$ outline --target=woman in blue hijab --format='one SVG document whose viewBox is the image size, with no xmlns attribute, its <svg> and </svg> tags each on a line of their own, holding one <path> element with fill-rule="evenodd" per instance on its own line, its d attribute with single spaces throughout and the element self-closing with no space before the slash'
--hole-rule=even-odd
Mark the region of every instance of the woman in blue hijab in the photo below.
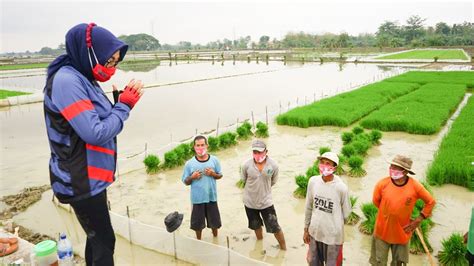
<svg viewBox="0 0 474 266">
<path fill-rule="evenodd" d="M 44 113 L 51 154 L 49 165 L 50 181 L 54 194 L 60 202 L 70 204 L 74 210 L 77 218 L 87 235 L 85 257 L 87 265 L 113 265 L 115 238 L 108 210 L 106 188 L 114 182 L 117 156 L 116 136 L 121 132 L 130 112 L 141 96 L 143 85 L 141 81 L 131 81 L 120 94 L 114 86 L 114 103 L 110 102 L 98 82 L 108 81 L 115 72 L 117 64 L 122 61 L 129 47 L 106 29 L 91 23 L 77 25 L 69 30 L 66 35 L 66 54 L 59 56 L 48 67 L 46 85 L 44 89 Z"/>
</svg>

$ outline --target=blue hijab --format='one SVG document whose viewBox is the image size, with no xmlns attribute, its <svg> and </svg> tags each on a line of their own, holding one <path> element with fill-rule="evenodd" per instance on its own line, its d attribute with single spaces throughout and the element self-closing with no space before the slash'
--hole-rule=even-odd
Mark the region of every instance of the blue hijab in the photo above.
<svg viewBox="0 0 474 266">
<path fill-rule="evenodd" d="M 88 49 L 86 43 L 86 30 L 88 25 L 84 23 L 72 27 L 68 32 L 67 31 L 65 44 L 66 48 L 66 54 L 61 55 L 54 60 L 48 67 L 47 72 L 47 78 L 48 78 L 59 70 L 63 66 L 69 65 L 73 67 L 91 81 L 93 81 L 92 67 L 89 60 Z M 120 57 L 119 61 L 122 61 L 128 49 L 128 45 L 123 42 L 114 36 L 111 32 L 104 28 L 98 26 L 94 26 L 91 31 L 92 45 L 98 60 L 101 65 L 104 65 L 112 56 L 116 51 L 120 50 Z M 91 58 L 94 67 L 96 63 L 95 59 L 91 50 Z"/>
</svg>

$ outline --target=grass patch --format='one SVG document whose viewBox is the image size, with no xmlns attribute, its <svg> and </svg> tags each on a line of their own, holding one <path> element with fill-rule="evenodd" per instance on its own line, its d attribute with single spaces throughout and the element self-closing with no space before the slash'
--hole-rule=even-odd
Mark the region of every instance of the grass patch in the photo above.
<svg viewBox="0 0 474 266">
<path fill-rule="evenodd" d="M 0 99 L 6 99 L 8 97 L 24 95 L 30 94 L 30 93 L 14 91 L 4 90 L 0 89 Z"/>
<path fill-rule="evenodd" d="M 356 90 L 340 94 L 333 97 L 322 100 L 306 106 L 296 108 L 278 116 L 276 120 L 279 125 L 287 125 L 305 128 L 312 126 L 318 126 L 331 125 L 345 127 L 351 124 L 384 105 L 399 97 L 417 89 L 419 85 L 415 83 L 402 83 L 386 82 L 382 81 L 362 87 Z"/>
<path fill-rule="evenodd" d="M 466 90 L 466 86 L 459 84 L 447 84 L 429 83 L 421 87 L 417 90 L 407 95 L 401 97 L 373 112 L 363 119 L 360 124 L 366 128 L 374 128 L 386 131 L 402 131 L 414 134 L 418 134 L 427 135 L 437 133 L 456 109 L 463 98 Z"/>
<path fill-rule="evenodd" d="M 416 50 L 408 51 L 395 54 L 378 57 L 375 59 L 392 59 L 396 60 L 401 59 L 433 59 L 433 61 L 436 56 L 439 59 L 443 59 L 447 60 L 452 59 L 459 59 L 464 60 L 468 59 L 462 50 L 454 49 L 438 49 L 434 50 L 430 49 L 422 50 L 424 49 L 418 49 Z"/>
<path fill-rule="evenodd" d="M 474 166 L 470 164 L 474 161 L 474 98 L 470 97 L 457 119 L 454 121 L 448 134 L 444 137 L 432 163 L 429 167 L 427 173 L 427 178 L 430 184 L 435 185 L 441 185 L 447 183 L 458 185 L 465 187 L 474 192 Z"/>
<path fill-rule="evenodd" d="M 11 70 L 31 69 L 40 68 L 45 68 L 50 64 L 48 63 L 33 63 L 29 64 L 14 64 L 0 65 L 0 71 Z"/>
</svg>

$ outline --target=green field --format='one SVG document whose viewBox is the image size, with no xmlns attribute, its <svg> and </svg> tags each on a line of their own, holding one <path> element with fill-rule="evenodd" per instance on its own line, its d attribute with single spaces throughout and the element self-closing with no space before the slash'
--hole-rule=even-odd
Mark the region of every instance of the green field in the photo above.
<svg viewBox="0 0 474 266">
<path fill-rule="evenodd" d="M 8 97 L 15 96 L 30 94 L 30 93 L 21 92 L 5 90 L 0 89 L 0 99 L 4 99 Z"/>
<path fill-rule="evenodd" d="M 18 64 L 4 65 L 0 65 L 0 71 L 9 70 L 15 70 L 26 69 L 45 68 L 50 64 L 48 63 L 33 63 L 31 64 Z"/>
<path fill-rule="evenodd" d="M 383 56 L 374 59 L 392 59 L 396 60 L 405 59 L 429 59 L 434 60 L 435 56 L 439 59 L 457 59 L 466 60 L 468 59 L 464 53 L 460 50 L 454 49 L 441 49 L 437 50 L 414 50 L 395 54 Z"/>
<path fill-rule="evenodd" d="M 322 100 L 306 106 L 296 108 L 278 116 L 276 121 L 280 125 L 287 125 L 301 127 L 305 128 L 315 126 L 331 125 L 344 127 L 348 126 L 358 120 L 375 110 L 395 99 L 417 89 L 419 85 L 415 83 L 403 83 L 383 82 L 384 81 L 364 86 L 356 90 L 348 92 L 329 98 Z"/>
<path fill-rule="evenodd" d="M 429 83 L 440 83 L 459 84 L 463 84 L 470 88 L 474 88 L 474 71 L 447 71 L 443 72 L 439 71 L 411 71 L 400 75 L 386 79 L 383 81 L 392 82 L 402 82 L 417 83 L 423 85 Z"/>
<path fill-rule="evenodd" d="M 365 128 L 374 129 L 379 129 L 385 131 L 402 131 L 414 134 L 421 134 L 425 135 L 437 133 L 454 111 L 463 98 L 466 91 L 466 86 L 458 84 L 447 84 L 429 83 L 421 87 L 417 90 L 407 95 L 403 96 L 373 112 L 363 119 L 360 124 Z"/>
<path fill-rule="evenodd" d="M 450 183 L 466 187 L 474 192 L 474 165 L 471 164 L 474 162 L 474 99 L 472 96 L 466 105 L 462 110 L 459 116 L 454 122 L 448 134 L 444 137 L 432 163 L 429 167 L 427 173 L 427 177 L 430 184 L 438 185 Z"/>
</svg>

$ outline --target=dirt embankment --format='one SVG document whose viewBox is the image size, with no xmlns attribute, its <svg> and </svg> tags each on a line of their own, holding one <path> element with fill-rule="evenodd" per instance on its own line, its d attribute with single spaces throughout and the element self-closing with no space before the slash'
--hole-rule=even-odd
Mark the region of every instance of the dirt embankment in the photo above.
<svg viewBox="0 0 474 266">
<path fill-rule="evenodd" d="M 3 202 L 8 206 L 0 212 L 0 220 L 3 225 L 4 230 L 14 234 L 15 228 L 19 227 L 18 233 L 20 237 L 34 244 L 36 244 L 44 240 L 53 239 L 49 236 L 37 233 L 29 229 L 17 224 L 12 221 L 12 217 L 21 212 L 25 210 L 30 206 L 40 200 L 42 195 L 45 191 L 50 189 L 50 185 L 42 185 L 44 186 L 39 186 L 27 188 L 23 189 L 20 193 L 12 195 L 5 196 L 0 199 Z"/>
</svg>

